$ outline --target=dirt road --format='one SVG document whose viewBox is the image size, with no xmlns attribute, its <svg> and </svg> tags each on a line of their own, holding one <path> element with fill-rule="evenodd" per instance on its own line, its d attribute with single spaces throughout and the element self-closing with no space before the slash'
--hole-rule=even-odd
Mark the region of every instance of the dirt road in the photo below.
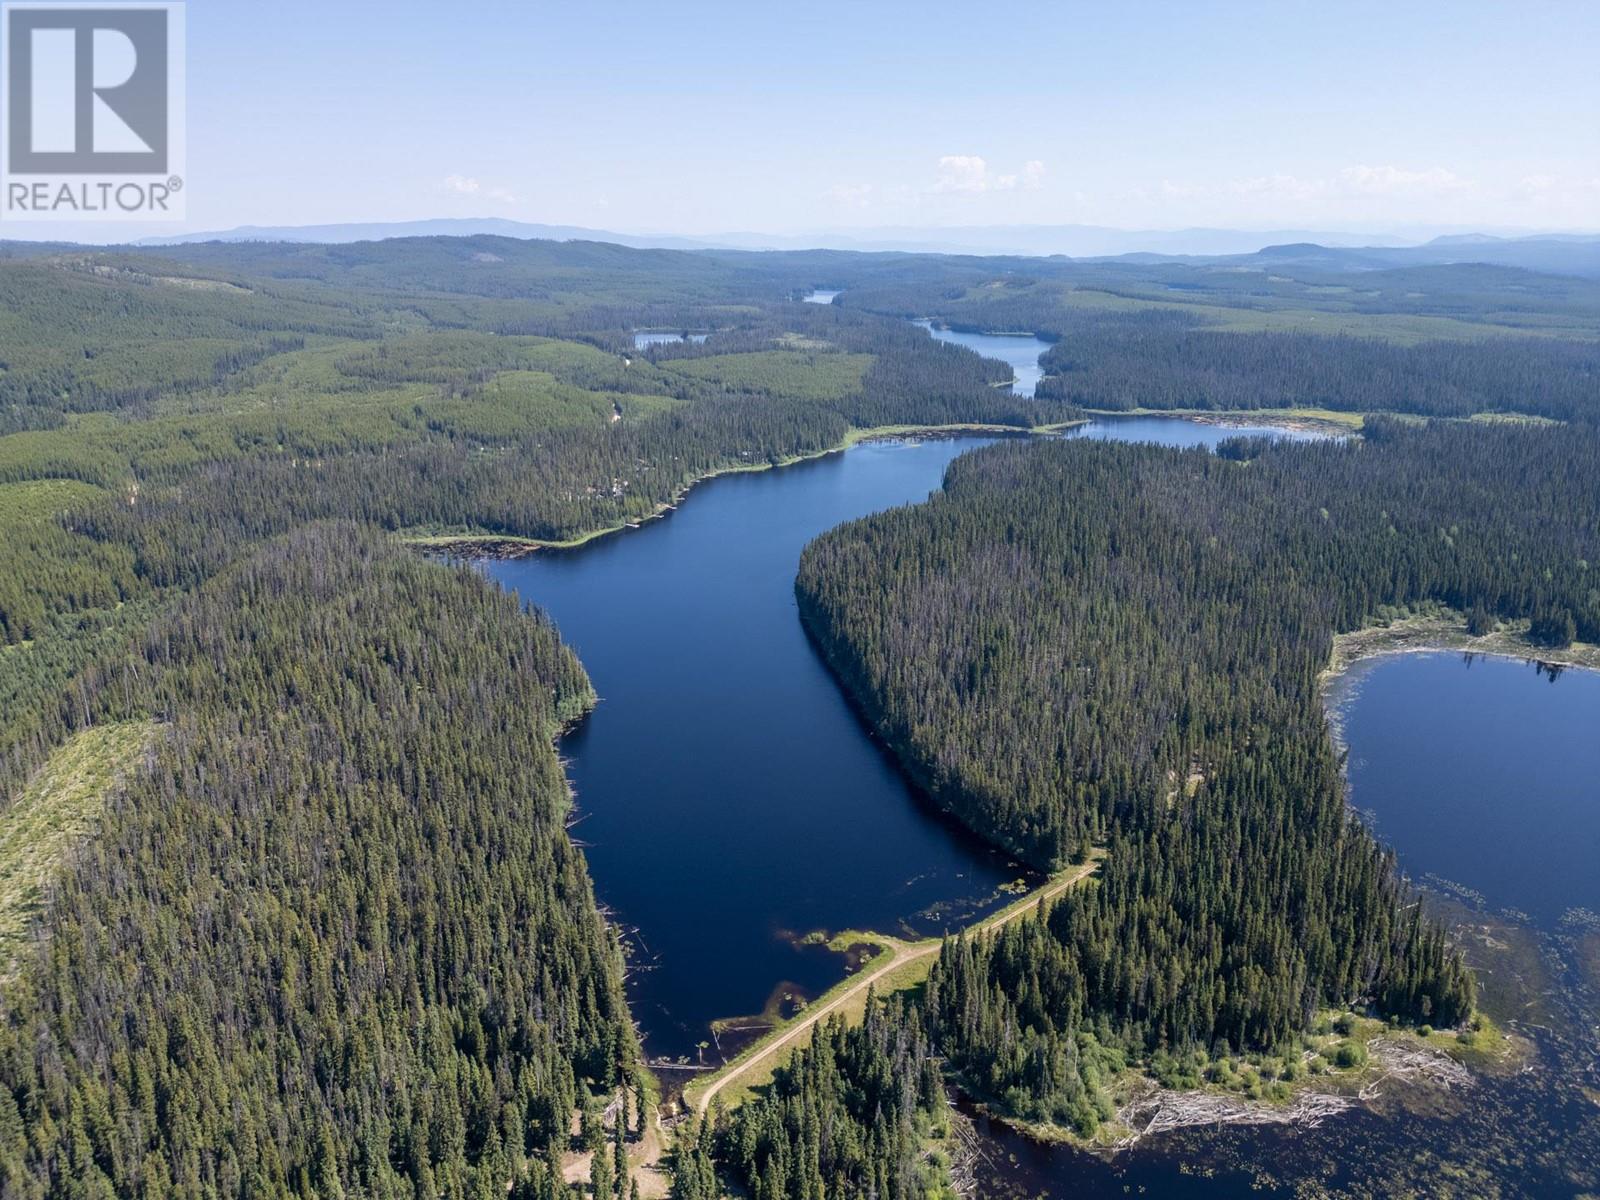
<svg viewBox="0 0 1600 1200">
<path fill-rule="evenodd" d="M 685 1102 L 696 1111 L 707 1111 L 719 1092 L 808 1035 L 817 1022 L 849 1005 L 886 976 L 911 963 L 938 955 L 942 939 L 909 942 L 884 938 L 891 948 L 848 986 L 823 1003 L 808 1009 L 750 1055 L 735 1061 L 703 1083 L 698 1082 L 685 1092 Z M 1030 914 L 1041 900 L 1051 900 L 1093 873 L 1102 857 L 1097 853 L 1082 865 L 1070 868 L 1015 904 L 968 927 L 967 933 L 989 932 Z"/>
</svg>

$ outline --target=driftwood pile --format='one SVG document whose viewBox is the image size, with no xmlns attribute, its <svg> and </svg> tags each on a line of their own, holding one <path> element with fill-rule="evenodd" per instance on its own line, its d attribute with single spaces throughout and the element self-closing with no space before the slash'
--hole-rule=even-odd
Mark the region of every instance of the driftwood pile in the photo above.
<svg viewBox="0 0 1600 1200">
<path fill-rule="evenodd" d="M 1442 1052 L 1414 1044 L 1380 1037 L 1368 1042 L 1369 1060 L 1381 1066 L 1382 1073 L 1363 1086 L 1359 1093 L 1360 1100 L 1368 1101 L 1381 1095 L 1383 1086 L 1390 1081 L 1427 1084 L 1448 1090 L 1462 1089 L 1473 1085 L 1473 1075 L 1460 1063 Z"/>
<path fill-rule="evenodd" d="M 1124 1106 L 1117 1114 L 1118 1121 L 1132 1131 L 1114 1145 L 1116 1149 L 1124 1149 L 1153 1134 L 1200 1126 L 1280 1124 L 1308 1128 L 1316 1127 L 1329 1117 L 1353 1108 L 1355 1101 L 1346 1096 L 1305 1091 L 1288 1104 L 1273 1104 L 1230 1095 L 1204 1092 L 1179 1092 L 1166 1089 L 1156 1089 Z"/>
</svg>

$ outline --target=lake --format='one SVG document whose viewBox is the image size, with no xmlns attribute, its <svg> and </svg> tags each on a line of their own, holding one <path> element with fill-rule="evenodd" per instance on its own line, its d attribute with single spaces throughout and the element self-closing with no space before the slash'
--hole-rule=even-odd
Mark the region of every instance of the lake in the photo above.
<svg viewBox="0 0 1600 1200">
<path fill-rule="evenodd" d="M 803 634 L 791 590 L 801 548 L 842 521 L 928 496 L 952 459 L 986 439 L 875 442 L 779 470 L 722 477 L 698 486 L 667 518 L 569 550 L 482 565 L 489 576 L 550 611 L 589 669 L 602 703 L 561 745 L 577 795 L 577 826 L 600 900 L 630 936 L 629 996 L 651 1059 L 720 1059 L 770 1016 L 828 988 L 849 969 L 845 959 L 805 940 L 806 933 L 858 927 L 935 934 L 1000 905 L 1025 872 L 930 810 L 867 734 Z M 1600 1171 L 1594 1104 L 1596 1009 L 1583 999 L 1584 947 L 1600 965 L 1600 933 L 1561 921 L 1596 882 L 1593 734 L 1600 716 L 1595 676 L 1568 671 L 1553 684 L 1522 664 L 1415 655 L 1358 666 L 1341 707 L 1356 799 L 1413 874 L 1445 876 L 1462 887 L 1429 895 L 1458 927 L 1524 952 L 1514 973 L 1493 956 L 1473 961 L 1500 981 L 1549 961 L 1548 975 L 1533 971 L 1523 992 L 1544 996 L 1535 1031 L 1543 1071 L 1484 1083 L 1445 1112 L 1354 1111 L 1315 1129 L 1222 1128 L 1163 1135 L 1111 1160 L 990 1130 L 984 1197 L 1163 1195 L 1206 1199 L 1288 1191 L 1304 1183 L 1387 1195 L 1390 1173 L 1427 1158 L 1470 1161 L 1468 1194 L 1545 1195 L 1575 1162 Z M 1308 436 L 1150 416 L 1099 419 L 1076 435 L 1192 446 L 1243 433 Z M 1535 1019 L 1519 992 L 1498 1012 Z M 1537 926 L 1499 907 L 1547 914 Z M 1488 869 L 1500 855 L 1516 865 L 1499 876 Z"/>
<path fill-rule="evenodd" d="M 984 357 L 1000 360 L 1008 365 L 1013 373 L 1012 391 L 1019 395 L 1032 397 L 1043 372 L 1038 359 L 1052 344 L 1030 334 L 965 333 L 939 327 L 929 320 L 920 320 L 913 323 L 928 330 L 935 339 L 968 348 Z"/>
<path fill-rule="evenodd" d="M 1236 425 L 1167 417 L 1105 415 L 1065 431 L 1065 437 L 1128 442 L 1145 442 L 1178 448 L 1204 447 L 1213 450 L 1225 440 L 1242 436 L 1265 436 L 1275 440 L 1298 441 L 1313 441 L 1341 435 L 1328 430 L 1278 427 L 1243 424 Z"/>
<path fill-rule="evenodd" d="M 635 331 L 633 335 L 634 349 L 646 349 L 653 346 L 684 343 L 688 342 L 698 344 L 703 343 L 709 338 L 709 333 L 686 333 L 682 331 Z"/>
<path fill-rule="evenodd" d="M 936 935 L 1010 900 L 1001 887 L 1026 877 L 1024 869 L 969 836 L 923 802 L 866 732 L 805 636 L 796 612 L 792 586 L 802 548 L 816 536 L 850 519 L 924 498 L 940 486 L 948 462 L 987 439 L 874 442 L 779 470 L 726 476 L 701 484 L 667 518 L 569 550 L 482 564 L 492 578 L 550 612 L 582 659 L 603 701 L 593 715 L 562 742 L 582 819 L 573 834 L 585 844 L 598 896 L 635 935 L 631 997 L 653 1058 L 697 1057 L 713 1020 L 771 1012 L 776 1001 L 817 995 L 842 977 L 841 956 L 797 941 L 816 931 L 862 928 Z M 1109 417 L 1079 435 L 1204 445 L 1236 432 L 1177 419 Z"/>
<path fill-rule="evenodd" d="M 977 442 L 933 441 L 877 444 L 770 472 L 724 476 L 701 485 L 669 517 L 577 549 L 485 565 L 493 578 L 549 611 L 581 657 L 603 701 L 593 715 L 562 743 L 580 810 L 574 836 L 584 842 L 598 895 L 624 926 L 637 930 L 631 996 L 652 1057 L 695 1056 L 712 1020 L 761 1013 L 786 997 L 815 996 L 842 977 L 840 956 L 796 941 L 812 931 L 864 927 L 934 934 L 1008 899 L 999 887 L 1025 873 L 919 802 L 888 757 L 869 738 L 801 630 L 792 585 L 802 547 L 819 534 L 856 516 L 924 498 L 939 485 L 947 462 Z"/>
<path fill-rule="evenodd" d="M 1378 656 L 1356 664 L 1339 682 L 1334 695 L 1350 754 L 1348 766 L 1352 804 L 1365 814 L 1378 835 L 1396 849 L 1406 873 L 1467 886 L 1494 908 L 1521 910 L 1546 931 L 1556 929 L 1570 912 L 1600 912 L 1600 672 L 1581 670 L 1548 671 L 1508 658 L 1441 653 Z"/>
<path fill-rule="evenodd" d="M 832 290 L 816 289 L 807 294 L 801 299 L 806 303 L 826 305 L 832 304 L 835 298 L 841 294 L 841 290 Z"/>
</svg>

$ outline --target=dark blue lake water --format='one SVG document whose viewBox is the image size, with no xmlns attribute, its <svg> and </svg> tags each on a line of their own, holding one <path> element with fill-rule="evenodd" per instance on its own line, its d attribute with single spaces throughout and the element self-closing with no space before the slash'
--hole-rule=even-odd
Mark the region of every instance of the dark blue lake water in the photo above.
<svg viewBox="0 0 1600 1200">
<path fill-rule="evenodd" d="M 1540 927 L 1552 931 L 1573 910 L 1600 912 L 1600 672 L 1580 670 L 1551 671 L 1507 658 L 1438 653 L 1379 656 L 1354 665 L 1334 693 L 1348 750 L 1351 803 L 1366 815 L 1378 836 L 1398 850 L 1403 870 L 1415 878 L 1437 877 L 1477 891 L 1492 908 L 1522 910 Z"/>
<path fill-rule="evenodd" d="M 723 477 L 697 487 L 668 518 L 572 550 L 483 565 L 493 578 L 551 612 L 587 667 L 603 700 L 593 715 L 561 744 L 578 797 L 579 825 L 599 899 L 635 934 L 630 994 L 652 1058 L 696 1058 L 713 1020 L 769 1011 L 784 998 L 817 995 L 846 972 L 840 955 L 797 943 L 799 934 L 859 927 L 934 933 L 1000 904 L 1021 870 L 930 811 L 868 736 L 803 634 L 793 605 L 792 582 L 802 546 L 836 524 L 894 505 L 919 501 L 939 486 L 948 462 L 985 439 L 876 443 L 776 471 Z M 1575 904 L 1596 907 L 1595 787 L 1600 681 L 1573 671 L 1552 683 L 1519 663 L 1414 655 L 1360 666 L 1344 714 L 1356 799 L 1413 875 L 1438 874 L 1483 892 L 1497 903 L 1557 917 Z M 1587 1042 L 1541 1043 L 1549 1073 L 1483 1085 L 1454 1117 L 1354 1112 L 1315 1130 L 1207 1129 L 1162 1137 L 1110 1161 L 991 1130 L 984 1196 L 1224 1196 L 1289 1190 L 1307 1181 L 1364 1194 L 1421 1151 L 1448 1160 L 1471 1149 L 1479 1178 L 1503 1195 L 1545 1195 L 1572 1162 L 1595 1154 L 1582 1102 Z M 1248 430 L 1161 417 L 1100 420 L 1078 435 L 1204 446 Z"/>
<path fill-rule="evenodd" d="M 1023 877 L 1023 869 L 959 830 L 920 799 L 863 727 L 804 635 L 791 591 L 800 553 L 807 542 L 838 524 L 891 506 L 921 501 L 940 486 L 947 463 L 985 439 L 877 442 L 775 471 L 727 476 L 700 485 L 668 518 L 573 549 L 483 565 L 492 578 L 550 612 L 586 666 L 603 701 L 593 715 L 562 743 L 583 820 L 573 832 L 585 844 L 598 895 L 637 936 L 631 993 L 652 1057 L 695 1056 L 712 1020 L 762 1012 L 776 996 L 815 996 L 843 976 L 840 956 L 794 940 L 814 931 L 858 928 L 936 934 L 1010 899 L 999 887 Z M 1216 428 L 1180 420 L 1139 418 L 1097 423 L 1092 432 L 1188 445 L 1222 436 Z"/>
<path fill-rule="evenodd" d="M 1006 898 L 997 888 L 1024 873 L 923 805 L 863 728 L 802 632 L 792 591 L 800 551 L 815 536 L 855 516 L 926 498 L 952 458 L 978 442 L 880 443 L 775 471 L 728 476 L 701 485 L 667 518 L 581 548 L 485 565 L 491 576 L 551 613 L 586 665 L 603 702 L 562 745 L 583 819 L 573 833 L 585 843 L 598 895 L 637 936 L 641 953 L 631 992 L 652 1056 L 694 1055 L 712 1019 L 763 1012 L 775 990 L 815 996 L 843 976 L 840 956 L 792 942 L 809 931 L 863 928 L 937 933 Z"/>
</svg>

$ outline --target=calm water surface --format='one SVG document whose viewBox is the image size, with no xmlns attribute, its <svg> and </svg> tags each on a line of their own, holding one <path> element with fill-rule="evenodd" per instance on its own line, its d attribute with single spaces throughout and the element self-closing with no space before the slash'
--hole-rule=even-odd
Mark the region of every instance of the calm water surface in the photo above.
<svg viewBox="0 0 1600 1200">
<path fill-rule="evenodd" d="M 579 824 L 599 898 L 634 935 L 630 994 L 652 1058 L 696 1057 L 713 1020 L 757 1013 L 828 988 L 847 970 L 839 955 L 797 942 L 810 931 L 861 927 L 934 933 L 1005 902 L 1001 887 L 1024 873 L 928 809 L 866 733 L 801 632 L 791 590 L 800 551 L 810 539 L 845 520 L 928 496 L 953 458 L 985 440 L 876 443 L 782 470 L 721 478 L 700 486 L 666 519 L 572 550 L 483 565 L 492 577 L 550 611 L 583 659 L 603 700 L 594 715 L 561 744 L 579 800 Z M 1350 747 L 1353 797 L 1414 876 L 1440 875 L 1484 895 L 1460 910 L 1560 966 L 1582 957 L 1573 910 L 1600 908 L 1595 780 L 1600 777 L 1600 680 L 1569 671 L 1553 683 L 1522 664 L 1439 655 L 1381 659 L 1360 667 L 1336 696 Z M 1537 1031 L 1541 1067 L 1535 1074 L 1485 1083 L 1446 1114 L 1354 1112 L 1314 1130 L 1210 1129 L 1165 1136 L 1111 1161 L 989 1130 L 985 1197 L 1156 1195 L 1211 1198 L 1316 1186 L 1378 1196 L 1422 1155 L 1467 1165 L 1468 1195 L 1575 1195 L 1600 1181 L 1595 1106 L 1580 1089 L 1594 1086 L 1593 1010 L 1563 1000 Z M 1099 420 L 1077 435 L 1191 446 L 1269 430 L 1140 417 Z M 1545 991 L 1578 996 L 1583 982 L 1568 972 L 1539 983 Z M 1521 926 L 1500 907 L 1539 915 Z"/>
<path fill-rule="evenodd" d="M 669 517 L 571 551 L 485 565 L 491 576 L 551 613 L 583 659 L 603 702 L 563 744 L 583 821 L 573 831 L 585 844 L 598 895 L 638 937 L 632 999 L 652 1057 L 694 1055 L 712 1019 L 763 1012 L 775 993 L 817 995 L 844 974 L 840 956 L 793 942 L 810 931 L 862 928 L 938 933 L 1007 898 L 998 888 L 1023 871 L 961 832 L 918 800 L 889 759 L 868 737 L 807 640 L 794 609 L 793 580 L 803 545 L 829 528 L 866 513 L 927 498 L 951 459 L 977 442 L 878 443 L 780 470 L 723 477 L 702 485 Z"/>
<path fill-rule="evenodd" d="M 1514 659 L 1442 653 L 1380 656 L 1354 666 L 1336 694 L 1350 755 L 1348 765 L 1352 803 L 1366 814 L 1379 836 L 1398 850 L 1403 868 L 1416 879 L 1431 876 L 1469 887 L 1495 908 L 1522 910 L 1541 928 L 1553 931 L 1571 911 L 1600 912 L 1600 672 L 1583 670 L 1549 671 Z"/>
<path fill-rule="evenodd" d="M 947 463 L 987 439 L 870 443 L 782 470 L 722 477 L 697 487 L 669 518 L 568 551 L 483 564 L 490 576 L 551 613 L 587 668 L 603 701 L 593 715 L 562 743 L 583 819 L 573 832 L 585 844 L 598 896 L 635 935 L 634 1005 L 653 1057 L 696 1056 L 713 1020 L 770 1011 L 775 999 L 816 995 L 843 976 L 840 956 L 796 941 L 812 931 L 864 928 L 935 935 L 1009 900 L 1000 887 L 1024 877 L 1023 868 L 965 834 L 923 802 L 866 732 L 804 635 L 795 609 L 793 582 L 801 550 L 812 538 L 852 518 L 923 499 L 940 486 Z M 1090 434 L 1191 444 L 1217 436 L 1216 427 L 1140 418 L 1096 423 Z"/>
<path fill-rule="evenodd" d="M 1007 364 L 1013 371 L 1012 391 L 1016 394 L 1031 397 L 1044 373 L 1038 360 L 1051 344 L 1031 334 L 1013 335 L 986 333 L 965 333 L 937 327 L 929 319 L 914 322 L 924 328 L 937 340 L 963 346 L 985 357 L 999 360 Z"/>
<path fill-rule="evenodd" d="M 709 338 L 709 333 L 685 333 L 681 331 L 636 331 L 633 335 L 634 349 L 646 349 L 652 346 L 684 343 L 689 342 L 697 344 L 703 343 Z"/>
</svg>

